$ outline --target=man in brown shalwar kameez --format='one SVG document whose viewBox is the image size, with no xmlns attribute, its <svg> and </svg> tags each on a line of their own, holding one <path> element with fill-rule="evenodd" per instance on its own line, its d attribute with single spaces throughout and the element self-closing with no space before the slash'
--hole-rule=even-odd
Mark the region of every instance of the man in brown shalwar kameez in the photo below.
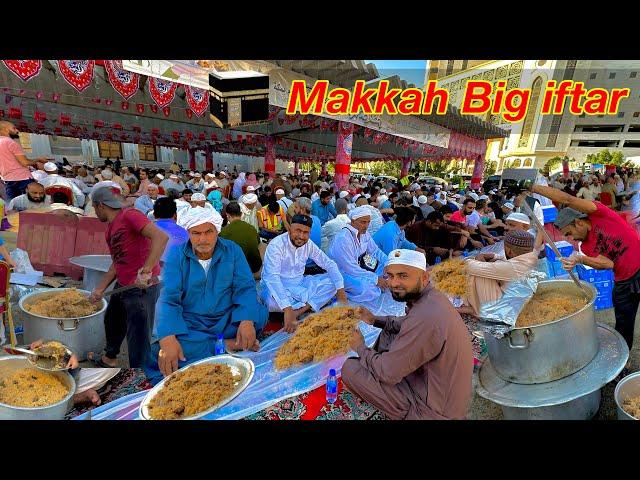
<svg viewBox="0 0 640 480">
<path fill-rule="evenodd" d="M 407 314 L 403 317 L 375 317 L 366 309 L 360 308 L 362 320 L 383 329 L 373 349 L 367 347 L 359 330 L 354 331 L 350 345 L 361 357 L 347 359 L 342 368 L 342 380 L 347 389 L 380 410 L 391 419 L 465 419 L 470 402 L 472 393 L 473 357 L 470 334 L 447 297 L 431 288 L 424 255 L 410 250 L 393 250 L 389 255 L 385 271 L 394 300 L 407 303 Z"/>
</svg>

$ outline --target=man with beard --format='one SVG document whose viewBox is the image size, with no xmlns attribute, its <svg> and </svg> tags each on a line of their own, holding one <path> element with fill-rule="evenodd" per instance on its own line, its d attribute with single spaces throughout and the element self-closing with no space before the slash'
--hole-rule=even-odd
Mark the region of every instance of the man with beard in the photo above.
<svg viewBox="0 0 640 480">
<path fill-rule="evenodd" d="M 8 211 L 14 211 L 37 210 L 46 208 L 50 200 L 46 198 L 44 187 L 38 183 L 33 181 L 27 185 L 26 193 L 13 198 L 8 205 Z"/>
<path fill-rule="evenodd" d="M 29 166 L 37 167 L 48 160 L 45 158 L 39 158 L 35 160 L 29 160 L 25 155 L 19 143 L 14 140 L 19 139 L 19 131 L 12 122 L 0 121 L 0 176 L 5 184 L 7 199 L 8 201 L 24 193 L 27 186 L 33 179 L 29 170 Z"/>
<path fill-rule="evenodd" d="M 342 380 L 347 389 L 367 402 L 373 405 L 392 420 L 409 419 L 465 419 L 472 393 L 473 360 L 472 345 L 468 330 L 448 299 L 429 285 L 429 276 L 424 255 L 415 251 L 399 249 L 390 253 L 385 269 L 386 279 L 395 301 L 407 303 L 407 314 L 401 317 L 388 316 L 376 317 L 364 308 L 358 309 L 362 320 L 383 330 L 373 348 L 367 348 L 359 329 L 354 329 L 349 345 L 360 357 L 347 359 L 342 368 Z"/>
<path fill-rule="evenodd" d="M 297 214 L 292 219 L 288 234 L 279 235 L 270 241 L 265 252 L 262 276 L 262 297 L 270 312 L 284 312 L 284 328 L 286 332 L 292 332 L 296 329 L 298 317 L 309 310 L 317 312 L 336 295 L 341 303 L 347 303 L 343 279 L 336 263 L 327 256 L 313 241 L 309 242 L 313 220 L 309 215 Z M 328 273 L 325 274 L 304 276 L 306 264 L 309 259 Z"/>
</svg>

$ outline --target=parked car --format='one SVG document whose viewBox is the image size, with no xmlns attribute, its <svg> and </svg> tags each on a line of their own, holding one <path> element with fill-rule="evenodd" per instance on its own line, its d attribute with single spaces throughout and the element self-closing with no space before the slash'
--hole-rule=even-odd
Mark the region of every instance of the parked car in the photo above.
<svg viewBox="0 0 640 480">
<path fill-rule="evenodd" d="M 439 177 L 429 176 L 421 174 L 416 181 L 421 184 L 445 186 L 446 187 L 449 183 L 448 181 Z"/>
</svg>

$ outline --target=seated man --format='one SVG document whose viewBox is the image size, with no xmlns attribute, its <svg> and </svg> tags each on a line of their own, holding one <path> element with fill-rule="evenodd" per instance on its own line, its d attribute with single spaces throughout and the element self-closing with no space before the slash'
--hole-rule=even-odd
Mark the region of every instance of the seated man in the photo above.
<svg viewBox="0 0 640 480">
<path fill-rule="evenodd" d="M 322 234 L 321 247 L 323 252 L 327 253 L 330 246 L 336 234 L 340 232 L 346 225 L 350 223 L 350 220 L 347 214 L 348 210 L 348 205 L 346 200 L 342 198 L 335 201 L 335 208 L 338 214 L 336 218 L 325 223 L 322 227 Z"/>
<path fill-rule="evenodd" d="M 151 344 L 151 356 L 145 367 L 145 372 L 150 381 L 155 384 L 165 376 L 190 363 L 214 355 L 218 333 L 226 339 L 227 349 L 258 350 L 260 346 L 255 337 L 266 324 L 268 312 L 258 301 L 254 279 L 241 248 L 234 242 L 217 237 L 222 223 L 222 217 L 213 210 L 194 207 L 181 217 L 181 225 L 189 232 L 189 242 L 173 247 L 168 253 L 162 274 L 163 285 L 158 302 L 154 330 L 155 341 Z"/>
<path fill-rule="evenodd" d="M 63 215 L 84 215 L 84 210 L 70 205 L 70 200 L 68 196 L 62 191 L 54 192 L 51 198 L 51 204 L 41 211 L 46 212 L 59 213 Z"/>
<path fill-rule="evenodd" d="M 358 328 L 353 332 L 350 344 L 360 357 L 347 359 L 342 367 L 342 380 L 347 389 L 367 402 L 373 405 L 393 420 L 408 419 L 465 419 L 472 395 L 473 357 L 471 340 L 467 328 L 447 297 L 431 288 L 424 255 L 410 250 L 395 250 L 390 253 L 385 270 L 393 298 L 400 302 L 407 302 L 408 312 L 402 317 L 376 317 L 366 310 L 361 308 L 361 320 L 383 329 L 373 349 L 367 348 Z"/>
<path fill-rule="evenodd" d="M 311 213 L 319 218 L 321 222 L 321 225 L 323 225 L 327 222 L 337 217 L 337 213 L 335 208 L 333 204 L 331 203 L 332 195 L 329 191 L 323 191 L 319 193 L 319 198 L 312 202 L 312 206 Z"/>
<path fill-rule="evenodd" d="M 474 258 L 467 259 L 468 291 L 467 300 L 470 310 L 462 306 L 460 312 L 465 313 L 470 313 L 477 316 L 483 304 L 497 300 L 501 298 L 508 283 L 522 277 L 528 272 L 536 268 L 540 251 L 544 244 L 542 233 L 536 239 L 528 232 L 520 230 L 511 230 L 504 237 L 504 252 L 506 260 L 500 258 L 493 254 L 480 254 Z"/>
<path fill-rule="evenodd" d="M 14 211 L 18 212 L 28 210 L 36 210 L 46 208 L 50 202 L 50 200 L 45 194 L 44 186 L 34 181 L 27 185 L 25 194 L 20 195 L 14 198 L 9 202 L 8 211 Z"/>
<path fill-rule="evenodd" d="M 380 228 L 373 238 L 378 247 L 386 254 L 395 249 L 402 249 L 417 250 L 423 254 L 424 250 L 405 238 L 405 230 L 412 225 L 415 219 L 416 213 L 411 207 L 399 207 L 395 209 L 396 215 L 395 220 L 388 222 Z"/>
<path fill-rule="evenodd" d="M 159 197 L 159 190 L 156 184 L 150 183 L 147 188 L 147 195 L 143 195 L 135 200 L 134 207 L 145 215 L 147 215 L 153 211 L 154 203 Z"/>
<path fill-rule="evenodd" d="M 317 312 L 337 294 L 338 301 L 346 303 L 343 279 L 335 262 L 325 255 L 315 243 L 309 241 L 313 220 L 308 215 L 294 215 L 289 232 L 274 238 L 267 247 L 264 258 L 264 265 L 262 275 L 262 297 L 270 312 L 284 312 L 284 327 L 286 332 L 294 332 L 299 316 L 310 310 Z M 329 273 L 304 276 L 305 266 L 309 258 Z"/>
<path fill-rule="evenodd" d="M 257 212 L 257 216 L 259 228 L 259 236 L 269 241 L 290 228 L 286 218 L 286 214 L 278 202 L 274 199 L 267 206 L 263 207 Z"/>
<path fill-rule="evenodd" d="M 341 232 L 336 235 L 329 249 L 329 257 L 335 261 L 340 269 L 344 279 L 345 288 L 349 301 L 363 305 L 376 313 L 382 312 L 403 311 L 403 305 L 392 300 L 387 288 L 386 282 L 383 276 L 385 263 L 388 257 L 377 247 L 368 230 L 371 219 L 369 205 L 357 207 L 348 213 L 352 223 L 344 227 Z"/>
<path fill-rule="evenodd" d="M 411 241 L 424 250 L 429 265 L 433 265 L 437 256 L 443 260 L 449 258 L 450 251 L 454 257 L 462 255 L 462 252 L 467 242 L 468 237 L 460 232 L 463 231 L 468 234 L 466 231 L 458 229 L 458 232 L 450 230 L 444 223 L 444 217 L 440 212 L 434 211 L 429 214 L 425 220 L 417 222 L 406 229 L 407 240 Z"/>
<path fill-rule="evenodd" d="M 201 207 L 210 210 L 214 210 L 214 208 L 207 200 L 204 194 L 199 192 L 196 192 L 191 195 L 191 202 L 190 200 L 191 207 Z"/>
</svg>

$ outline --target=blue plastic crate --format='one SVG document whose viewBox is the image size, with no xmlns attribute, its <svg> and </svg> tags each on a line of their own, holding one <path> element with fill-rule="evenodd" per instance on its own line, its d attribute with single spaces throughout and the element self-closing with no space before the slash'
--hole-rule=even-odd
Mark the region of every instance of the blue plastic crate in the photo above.
<svg viewBox="0 0 640 480">
<path fill-rule="evenodd" d="M 550 260 L 547 258 L 549 277 L 557 277 L 566 275 L 570 275 L 562 266 L 560 260 Z M 574 273 L 577 270 L 574 268 Z"/>
<path fill-rule="evenodd" d="M 604 281 L 602 282 L 595 282 L 594 285 L 598 292 L 598 295 L 604 295 L 606 294 L 611 295 L 613 291 L 613 282 L 609 281 Z"/>
<path fill-rule="evenodd" d="M 583 265 L 578 265 L 578 274 L 580 279 L 585 281 L 589 283 L 604 282 L 609 282 L 613 283 L 614 279 L 614 275 L 613 270 L 599 270 Z"/>
<path fill-rule="evenodd" d="M 596 299 L 594 303 L 594 309 L 597 310 L 605 309 L 614 307 L 613 306 L 613 302 L 612 297 L 611 295 L 599 295 Z"/>
<path fill-rule="evenodd" d="M 545 224 L 554 222 L 556 220 L 558 212 L 557 208 L 553 205 L 548 205 L 550 206 L 544 206 L 542 207 L 543 215 L 543 219 Z"/>
<path fill-rule="evenodd" d="M 556 247 L 559 251 L 563 257 L 567 257 L 571 255 L 574 250 L 573 245 L 566 241 L 559 241 L 555 243 Z M 548 244 L 545 247 L 546 255 L 547 259 L 553 261 L 557 261 L 556 254 Z"/>
</svg>

